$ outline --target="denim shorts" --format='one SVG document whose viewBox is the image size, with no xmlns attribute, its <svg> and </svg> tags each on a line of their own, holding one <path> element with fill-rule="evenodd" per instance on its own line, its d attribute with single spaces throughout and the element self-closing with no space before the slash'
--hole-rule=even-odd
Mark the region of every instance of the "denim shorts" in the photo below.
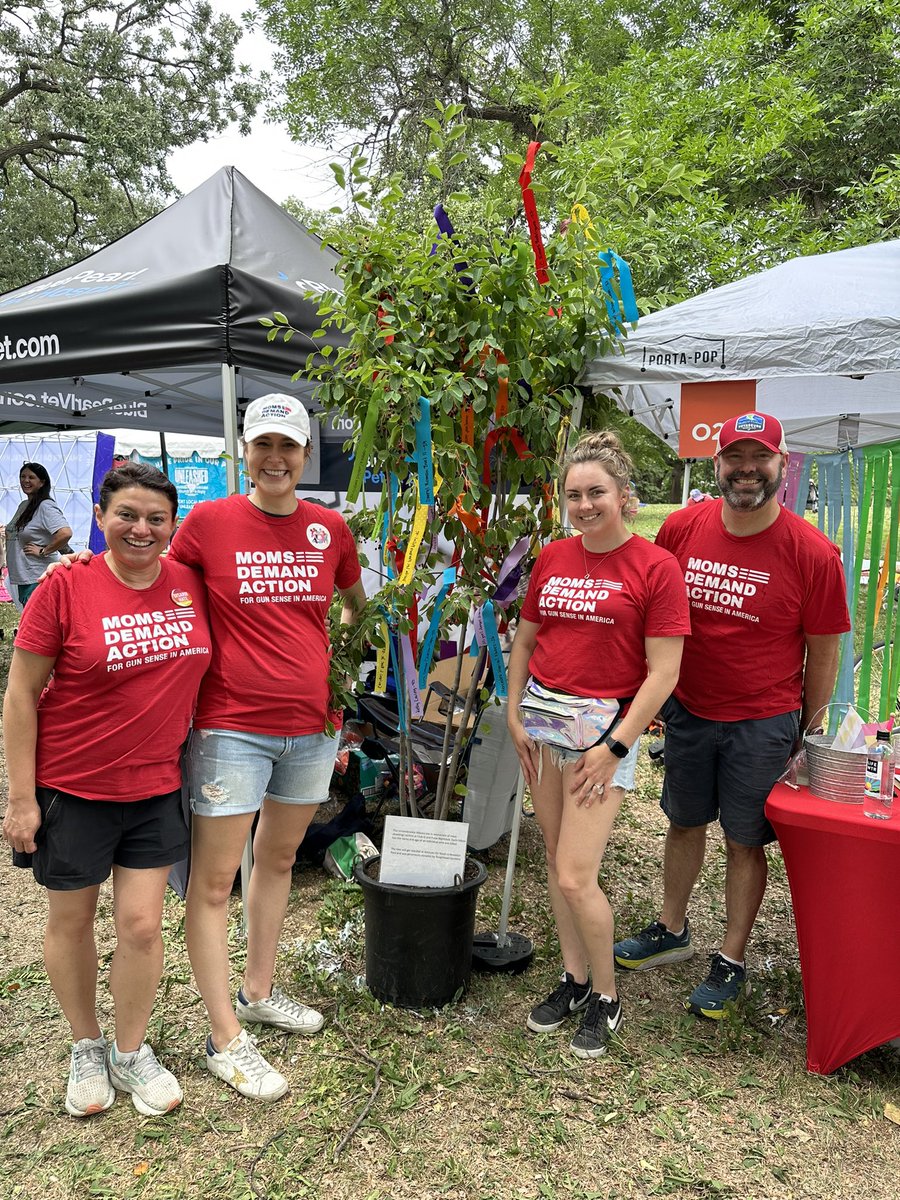
<svg viewBox="0 0 900 1200">
<path fill-rule="evenodd" d="M 736 844 L 751 847 L 763 846 L 775 840 L 775 834 L 764 813 L 765 800 L 785 768 L 800 731 L 798 710 L 762 719 L 720 722 L 694 716 L 672 695 L 660 711 L 665 723 L 665 776 L 660 806 L 673 824 L 686 828 L 709 824 L 718 819 L 727 837 Z"/>
<path fill-rule="evenodd" d="M 637 738 L 629 751 L 628 755 L 619 762 L 610 785 L 625 790 L 634 789 L 636 766 L 641 738 Z M 561 770 L 567 765 L 579 761 L 587 751 L 571 750 L 554 746 L 548 743 L 539 744 L 542 754 L 545 750 L 550 756 L 555 765 Z"/>
<path fill-rule="evenodd" d="M 202 816 L 228 816 L 258 812 L 266 795 L 284 804 L 317 805 L 327 800 L 337 747 L 337 737 L 322 733 L 286 737 L 247 732 L 215 729 L 197 729 L 192 732 L 187 758 L 191 811 Z"/>
</svg>

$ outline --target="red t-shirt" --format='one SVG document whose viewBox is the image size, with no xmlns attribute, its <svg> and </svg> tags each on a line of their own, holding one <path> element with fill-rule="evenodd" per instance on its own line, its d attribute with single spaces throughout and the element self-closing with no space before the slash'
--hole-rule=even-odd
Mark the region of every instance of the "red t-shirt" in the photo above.
<svg viewBox="0 0 900 1200">
<path fill-rule="evenodd" d="M 174 791 L 181 786 L 180 751 L 190 725 L 200 681 L 211 662 L 205 590 L 197 573 L 180 564 L 161 559 L 161 575 L 151 588 L 136 591 L 115 578 L 101 555 L 70 570 L 58 570 L 39 586 L 24 609 L 15 644 L 20 649 L 56 659 L 53 675 L 39 701 L 36 770 L 37 784 L 93 800 L 133 801 Z"/>
<path fill-rule="evenodd" d="M 542 684 L 576 695 L 592 697 L 634 697 L 647 675 L 644 638 L 689 635 L 690 623 L 682 578 L 673 556 L 637 535 L 607 555 L 586 552 L 578 535 L 550 543 L 542 549 L 533 569 L 521 617 L 540 626 L 528 668 Z"/>
<path fill-rule="evenodd" d="M 347 589 L 357 582 L 361 573 L 355 542 L 345 521 L 337 512 L 301 499 L 293 515 L 279 517 L 264 513 L 242 495 L 195 505 L 176 533 L 169 556 L 201 569 L 207 587 L 213 640 L 213 660 L 200 694 L 194 726 L 291 736 L 323 732 L 328 714 L 329 640 L 326 617 L 336 588 Z"/>
<path fill-rule="evenodd" d="M 728 721 L 765 718 L 800 709 L 806 635 L 840 634 L 850 628 L 844 574 L 838 549 L 819 530 L 784 508 L 772 526 L 755 536 L 734 536 L 722 524 L 722 499 L 675 511 L 665 520 L 656 542 L 674 553 L 683 570 L 691 608 L 692 636 L 685 645 L 676 697 L 692 714 L 710 720 Z"/>
</svg>

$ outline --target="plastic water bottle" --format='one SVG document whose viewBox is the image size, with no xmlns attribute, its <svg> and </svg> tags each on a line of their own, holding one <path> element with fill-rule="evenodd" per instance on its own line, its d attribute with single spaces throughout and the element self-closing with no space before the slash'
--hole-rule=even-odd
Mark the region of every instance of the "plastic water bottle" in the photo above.
<svg viewBox="0 0 900 1200">
<path fill-rule="evenodd" d="M 864 790 L 864 814 L 868 817 L 881 820 L 890 819 L 892 812 L 894 770 L 893 749 L 888 731 L 877 730 L 875 745 L 868 750 L 866 760 Z"/>
</svg>

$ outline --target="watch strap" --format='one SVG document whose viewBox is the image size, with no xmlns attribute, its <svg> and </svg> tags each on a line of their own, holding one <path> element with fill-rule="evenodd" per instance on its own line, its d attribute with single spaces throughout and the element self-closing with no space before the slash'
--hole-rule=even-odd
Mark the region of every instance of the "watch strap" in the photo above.
<svg viewBox="0 0 900 1200">
<path fill-rule="evenodd" d="M 607 738 L 604 743 L 613 755 L 620 759 L 624 759 L 630 752 L 630 748 L 614 738 Z"/>
</svg>

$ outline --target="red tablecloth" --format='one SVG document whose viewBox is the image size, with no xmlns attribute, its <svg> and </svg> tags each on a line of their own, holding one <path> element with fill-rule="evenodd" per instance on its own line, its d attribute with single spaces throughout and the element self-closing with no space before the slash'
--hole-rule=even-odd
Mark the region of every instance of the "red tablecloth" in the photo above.
<svg viewBox="0 0 900 1200">
<path fill-rule="evenodd" d="M 805 788 L 796 791 L 780 783 L 772 790 L 765 811 L 776 832 L 783 854 L 793 901 L 807 1018 L 807 1064 L 810 1071 L 826 1075 L 865 1051 L 900 1035 L 900 810 L 887 822 L 864 817 L 862 807 L 818 799 Z"/>
</svg>

